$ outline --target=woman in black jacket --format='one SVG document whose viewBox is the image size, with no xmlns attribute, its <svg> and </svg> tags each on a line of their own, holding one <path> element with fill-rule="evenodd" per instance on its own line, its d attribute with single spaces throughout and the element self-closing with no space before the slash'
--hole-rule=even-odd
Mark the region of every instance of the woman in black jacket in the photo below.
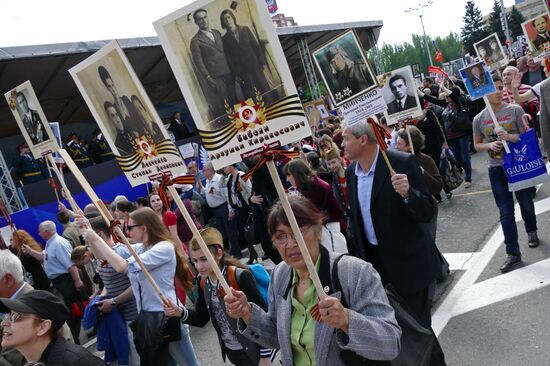
<svg viewBox="0 0 550 366">
<path fill-rule="evenodd" d="M 182 308 L 170 302 L 170 306 L 165 306 L 165 314 L 172 317 L 176 316 L 180 318 L 182 322 L 193 326 L 204 327 L 210 319 L 217 333 L 224 361 L 227 357 L 233 365 L 245 366 L 270 365 L 271 349 L 263 349 L 257 344 L 249 340 L 237 331 L 237 321 L 229 317 L 226 311 L 225 304 L 219 292 L 222 288 L 196 239 L 194 237 L 191 242 L 191 258 L 199 274 L 198 281 L 200 288 L 198 299 L 193 310 Z M 254 278 L 246 266 L 223 251 L 223 239 L 221 233 L 215 228 L 201 229 L 201 236 L 209 248 L 226 280 L 233 288 L 237 287 L 246 294 L 248 299 L 266 311 L 268 306 L 259 291 Z"/>
</svg>

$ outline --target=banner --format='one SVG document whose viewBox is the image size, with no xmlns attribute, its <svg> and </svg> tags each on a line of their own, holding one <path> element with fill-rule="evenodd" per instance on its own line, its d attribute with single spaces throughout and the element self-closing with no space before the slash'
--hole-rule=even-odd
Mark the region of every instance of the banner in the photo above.
<svg viewBox="0 0 550 366">
<path fill-rule="evenodd" d="M 365 121 L 367 117 L 373 116 L 379 113 L 386 111 L 387 107 L 381 89 L 377 88 L 359 96 L 353 100 L 346 103 L 341 106 L 341 109 L 346 125 L 349 126 L 361 121 Z"/>
<path fill-rule="evenodd" d="M 118 162 L 132 186 L 143 184 L 164 174 L 181 175 L 186 173 L 186 168 L 176 147 L 169 137 L 168 133 L 127 58 L 116 41 L 112 41 L 91 56 L 69 70 L 69 71 Z"/>
<path fill-rule="evenodd" d="M 311 134 L 295 85 L 264 0 L 247 0 L 231 3 L 224 0 L 199 0 L 155 22 L 154 25 L 173 72 L 199 131 L 201 139 L 215 168 L 220 168 L 233 164 L 262 151 L 265 146 L 280 146 L 297 141 Z"/>
</svg>

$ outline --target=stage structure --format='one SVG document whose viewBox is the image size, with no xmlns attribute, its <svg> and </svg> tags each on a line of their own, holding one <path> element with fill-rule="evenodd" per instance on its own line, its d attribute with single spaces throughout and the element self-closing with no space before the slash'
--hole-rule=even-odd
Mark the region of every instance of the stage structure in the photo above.
<svg viewBox="0 0 550 366">
<path fill-rule="evenodd" d="M 0 198 L 4 201 L 9 212 L 13 213 L 23 209 L 23 205 L 19 196 L 15 185 L 10 175 L 10 171 L 1 152 L 0 153 Z"/>
</svg>

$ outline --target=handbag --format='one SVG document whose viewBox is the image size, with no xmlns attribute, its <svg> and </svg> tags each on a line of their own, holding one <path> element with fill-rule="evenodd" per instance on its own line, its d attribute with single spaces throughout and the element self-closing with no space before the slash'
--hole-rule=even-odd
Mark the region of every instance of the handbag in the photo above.
<svg viewBox="0 0 550 366">
<path fill-rule="evenodd" d="M 130 327 L 134 335 L 134 341 L 137 350 L 140 356 L 151 353 L 158 349 L 162 343 L 172 342 L 181 340 L 181 326 L 179 318 L 166 316 L 163 312 L 153 312 L 141 311 L 135 320 L 131 323 Z M 140 308 L 143 310 L 141 285 L 138 284 L 140 299 Z"/>
<path fill-rule="evenodd" d="M 258 242 L 257 238 L 256 229 L 256 220 L 253 207 L 252 208 L 252 204 L 249 209 L 248 216 L 245 223 L 244 230 L 244 236 L 247 243 L 253 245 L 257 243 Z"/>
<path fill-rule="evenodd" d="M 511 153 L 504 153 L 504 160 L 503 167 L 508 179 L 508 187 L 510 192 L 512 192 L 532 187 L 550 180 L 539 146 L 537 137 L 534 129 L 531 129 L 519 135 L 520 139 L 518 142 L 507 142 Z"/>
<path fill-rule="evenodd" d="M 407 309 L 403 299 L 389 284 L 385 289 L 390 304 L 394 310 L 396 320 L 401 329 L 401 350 L 398 356 L 394 359 L 390 361 L 382 361 L 370 360 L 350 350 L 340 350 L 340 357 L 345 365 L 367 365 L 408 366 L 412 365 L 417 366 L 425 366 L 430 365 L 432 349 L 434 345 L 435 335 L 432 331 L 422 326 L 410 313 Z M 342 291 L 341 284 L 338 277 L 338 264 L 342 257 L 347 254 L 341 254 L 335 261 L 332 268 L 331 276 L 331 280 L 334 292 Z M 342 292 L 341 302 L 344 307 L 349 308 L 348 304 Z"/>
<path fill-rule="evenodd" d="M 457 109 L 454 110 L 451 115 L 451 130 L 457 131 L 468 132 L 472 130 L 472 119 L 468 110 L 464 105 L 467 101 L 460 101 L 460 104 Z"/>
<path fill-rule="evenodd" d="M 440 173 L 442 177 L 445 190 L 447 191 L 451 191 L 457 188 L 463 183 L 463 179 L 460 167 L 459 167 L 453 154 L 449 149 L 442 149 L 441 159 L 440 166 Z"/>
</svg>

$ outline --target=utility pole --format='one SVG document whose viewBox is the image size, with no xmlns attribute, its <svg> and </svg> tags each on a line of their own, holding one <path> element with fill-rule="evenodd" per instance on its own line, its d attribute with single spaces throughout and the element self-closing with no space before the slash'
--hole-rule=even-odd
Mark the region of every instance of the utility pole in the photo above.
<svg viewBox="0 0 550 366">
<path fill-rule="evenodd" d="M 504 6 L 503 0 L 500 0 L 501 14 L 502 25 L 504 29 L 503 28 L 505 35 L 506 41 L 507 41 L 511 42 L 511 38 L 509 28 L 507 19 L 506 10 Z"/>
<path fill-rule="evenodd" d="M 408 13 L 411 12 L 416 12 L 420 19 L 423 32 L 423 37 L 424 45 L 428 54 L 430 65 L 433 66 L 433 62 L 429 45 L 427 41 L 427 38 L 423 21 L 423 9 L 427 7 L 432 4 L 434 2 L 430 0 L 426 2 L 418 4 L 418 6 L 409 8 L 404 11 Z"/>
</svg>

